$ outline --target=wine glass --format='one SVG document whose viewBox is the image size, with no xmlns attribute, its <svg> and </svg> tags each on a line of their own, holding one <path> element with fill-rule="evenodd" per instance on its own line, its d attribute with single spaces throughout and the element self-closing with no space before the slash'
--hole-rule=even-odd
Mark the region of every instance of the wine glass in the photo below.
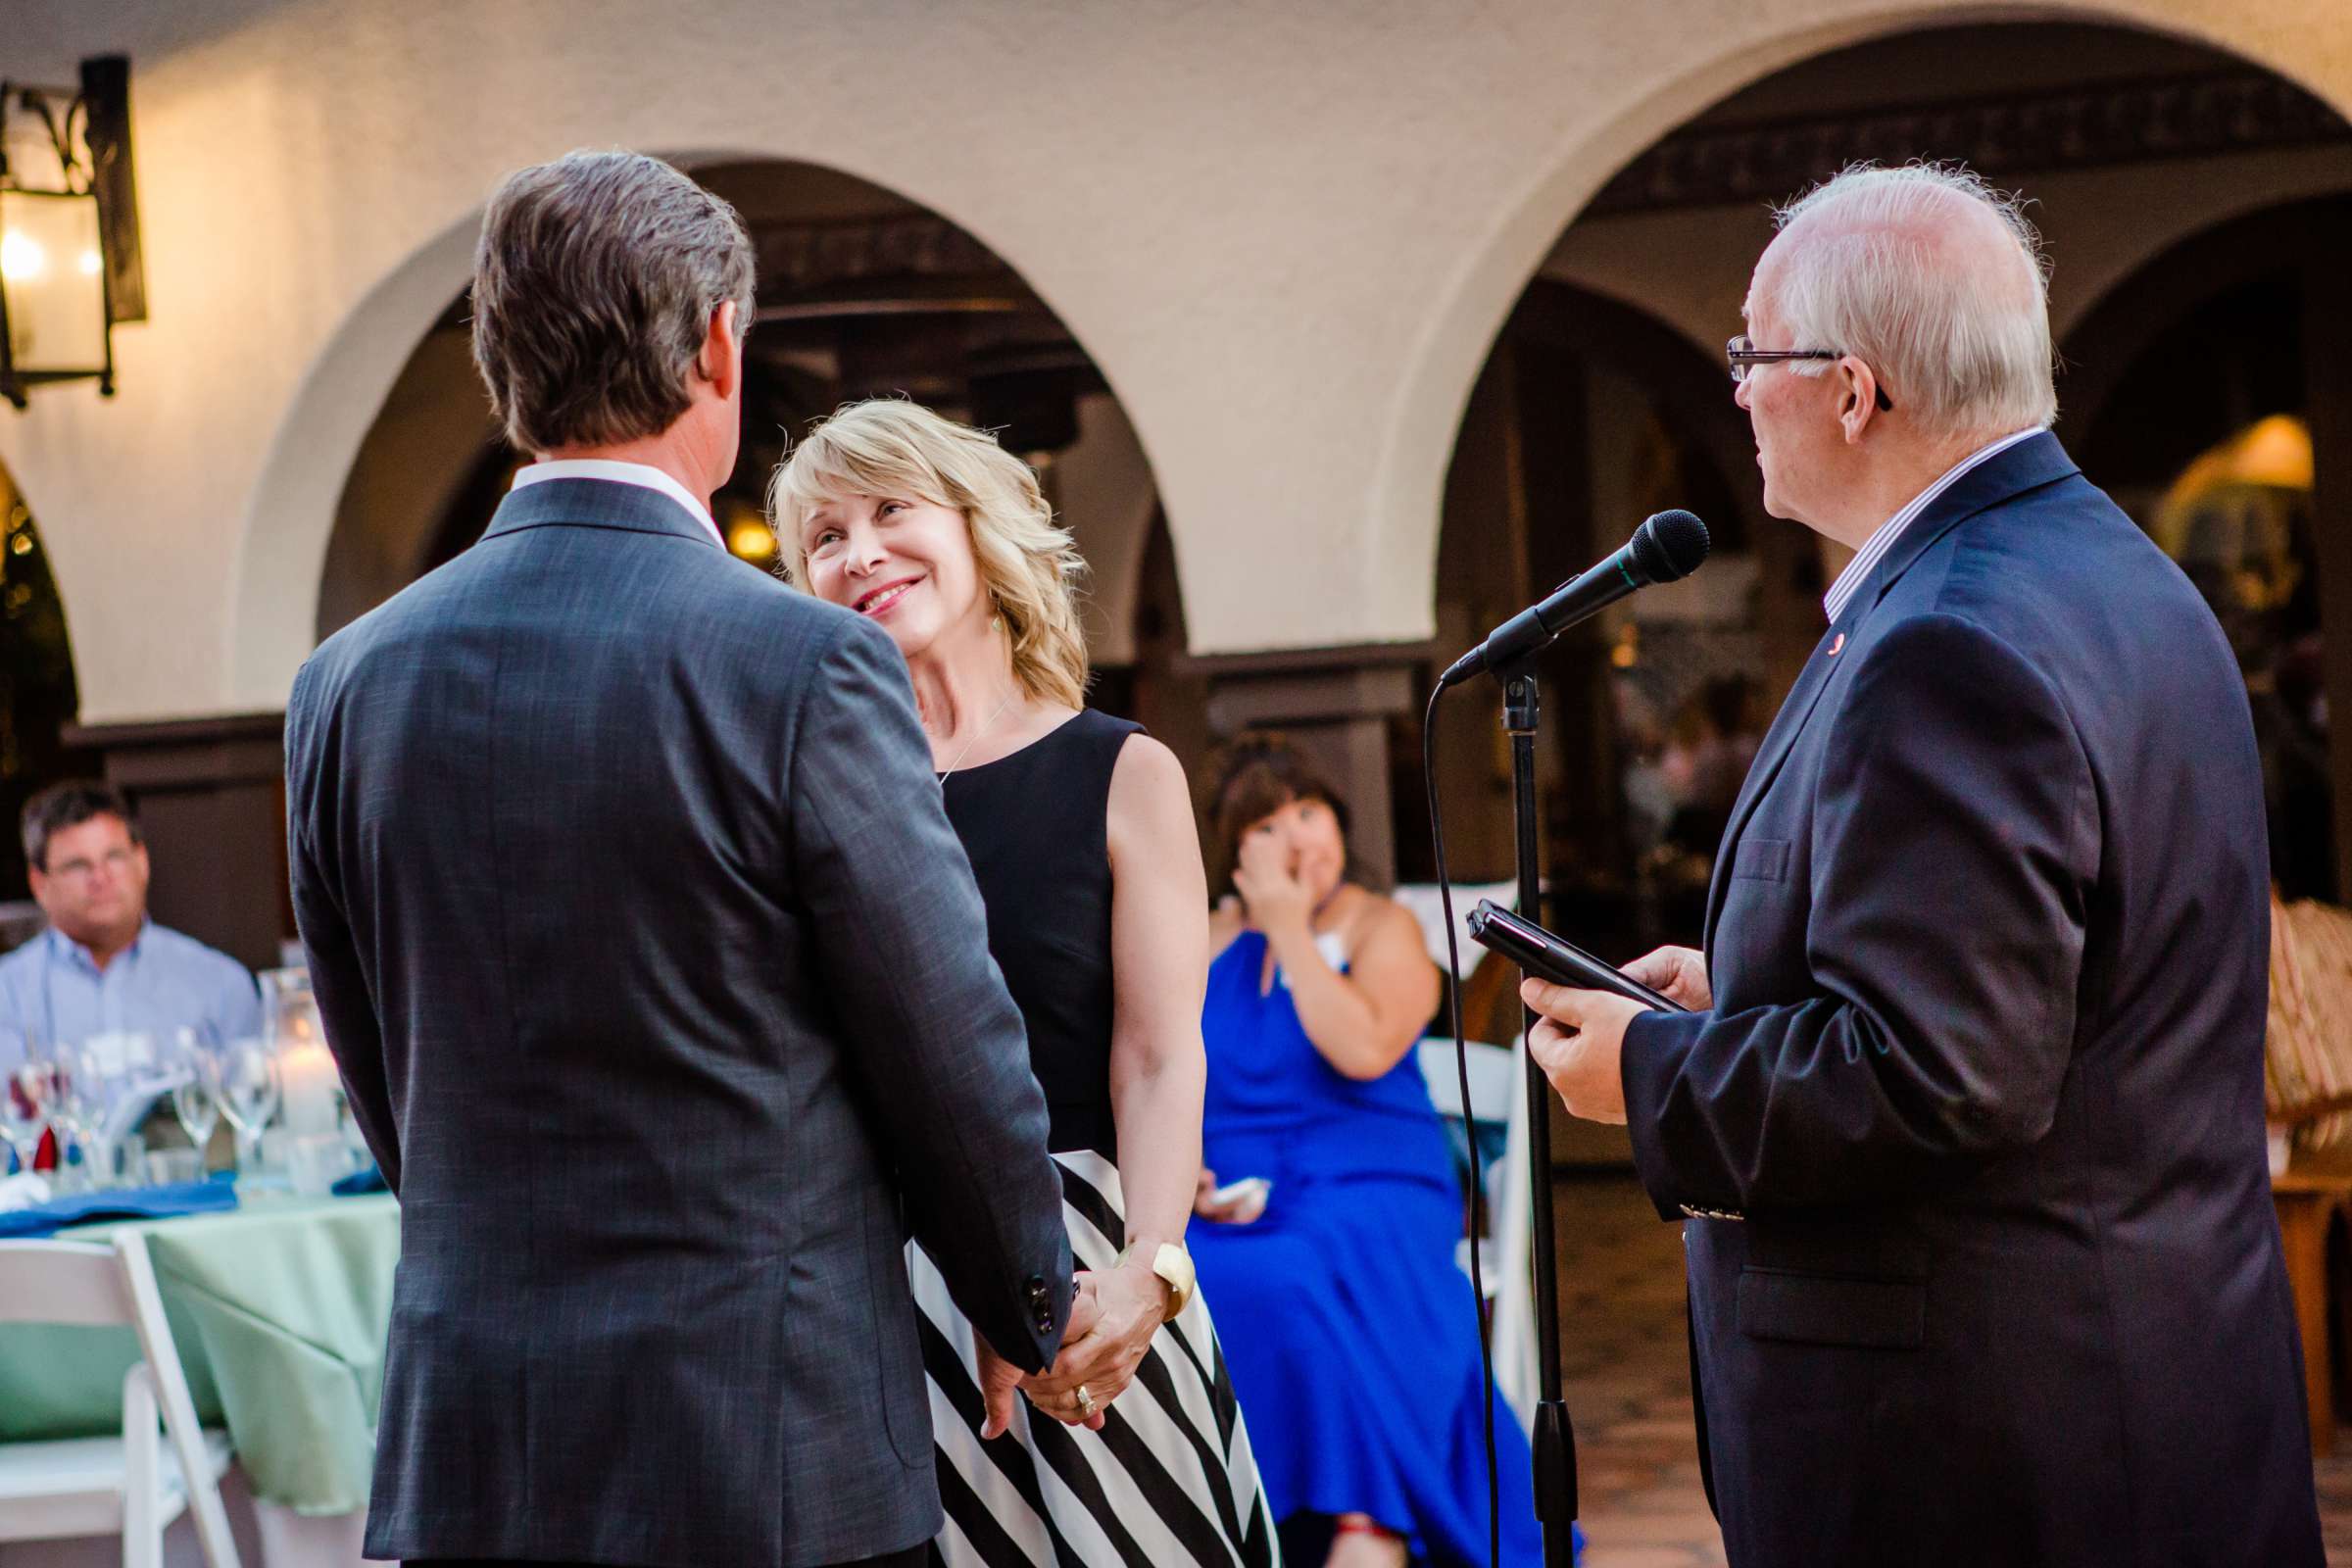
<svg viewBox="0 0 2352 1568">
<path fill-rule="evenodd" d="M 132 1084 L 131 1059 L 123 1039 L 61 1049 L 56 1060 L 63 1082 L 60 1102 L 81 1153 L 82 1185 L 91 1192 L 112 1187 L 119 1183 L 118 1158 L 122 1130 L 115 1124 Z"/>
<path fill-rule="evenodd" d="M 195 1152 L 198 1180 L 203 1178 L 207 1147 L 221 1115 L 222 1094 L 221 1058 L 218 1053 L 208 1047 L 193 1029 L 179 1031 L 178 1042 L 177 1077 L 172 1091 L 172 1111 Z"/>
<path fill-rule="evenodd" d="M 275 1057 L 259 1040 L 239 1040 L 228 1047 L 220 1060 L 219 1107 L 237 1134 L 237 1167 L 241 1175 L 253 1174 L 259 1167 L 259 1144 L 262 1133 L 278 1106 L 280 1087 Z"/>
<path fill-rule="evenodd" d="M 19 1170 L 28 1174 L 32 1171 L 42 1135 L 49 1121 L 49 1074 L 47 1061 L 37 1053 L 29 1033 L 18 1036 L 23 1046 L 23 1056 L 0 1076 L 0 1144 L 13 1153 Z"/>
<path fill-rule="evenodd" d="M 93 1066 L 87 1054 L 74 1046 L 60 1044 L 53 1047 L 42 1068 L 46 1082 L 46 1100 L 52 1128 L 57 1138 L 56 1188 L 62 1193 L 88 1191 L 96 1188 L 95 1140 L 97 1107 L 94 1102 L 95 1087 L 88 1079 Z"/>
</svg>

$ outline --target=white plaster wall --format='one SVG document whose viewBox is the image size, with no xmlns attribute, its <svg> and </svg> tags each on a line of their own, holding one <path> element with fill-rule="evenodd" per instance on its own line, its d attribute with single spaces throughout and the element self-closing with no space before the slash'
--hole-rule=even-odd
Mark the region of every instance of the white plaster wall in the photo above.
<svg viewBox="0 0 2352 1568">
<path fill-rule="evenodd" d="M 1498 322 L 1578 207 L 1621 164 L 1692 112 L 1796 58 L 1918 23 L 2057 13 L 1907 0 L 1503 0 L 1460 10 L 1408 0 L 863 0 L 856 5 L 706 0 L 684 7 L 613 0 L 216 0 L 197 6 L 6 0 L 9 74 L 67 81 L 81 54 L 131 54 L 151 320 L 117 332 L 122 395 L 103 406 L 87 386 L 44 394 L 23 417 L 0 410 L 0 456 L 32 501 L 67 597 L 87 721 L 274 708 L 309 641 L 322 549 L 352 454 L 416 340 L 463 280 L 472 213 L 503 170 L 585 143 L 794 158 L 835 166 L 935 208 L 995 248 L 1036 287 L 1102 368 L 1135 426 L 1167 508 L 1197 653 L 1426 636 L 1440 492 L 1461 407 Z M 2066 13 L 2176 29 L 2247 55 L 2352 110 L 2352 37 L 2339 0 L 2098 0 Z"/>
</svg>

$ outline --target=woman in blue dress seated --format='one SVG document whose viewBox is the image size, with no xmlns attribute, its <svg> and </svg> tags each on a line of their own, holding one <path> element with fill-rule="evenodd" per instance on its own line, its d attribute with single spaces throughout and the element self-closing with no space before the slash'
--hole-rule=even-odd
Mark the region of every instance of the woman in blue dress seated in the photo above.
<svg viewBox="0 0 2352 1568">
<path fill-rule="evenodd" d="M 1413 1051 L 1441 997 L 1440 976 L 1407 910 L 1348 880 L 1344 805 L 1292 749 L 1276 741 L 1250 742 L 1228 762 L 1213 802 L 1216 860 L 1231 890 L 1216 909 L 1203 1026 L 1208 1061 L 1203 1173 L 1189 1240 L 1202 1286 L 1217 1302 L 1226 1355 L 1289 1562 L 1342 1568 L 1394 1568 L 1410 1560 L 1472 1568 L 1489 1560 L 1489 1495 L 1482 1422 L 1489 1398 L 1471 1287 L 1455 1261 L 1464 1199 Z M 1525 1438 L 1511 1410 L 1495 1398 L 1504 1564 L 1540 1561 Z"/>
</svg>

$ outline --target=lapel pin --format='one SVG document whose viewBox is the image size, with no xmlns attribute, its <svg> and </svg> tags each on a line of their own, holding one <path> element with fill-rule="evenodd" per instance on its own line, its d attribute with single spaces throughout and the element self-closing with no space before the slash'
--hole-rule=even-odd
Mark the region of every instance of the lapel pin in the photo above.
<svg viewBox="0 0 2352 1568">
<path fill-rule="evenodd" d="M 1839 632 L 1833 642 L 1826 657 L 1835 658 L 1841 650 L 1845 643 L 1846 638 L 1844 632 Z"/>
</svg>

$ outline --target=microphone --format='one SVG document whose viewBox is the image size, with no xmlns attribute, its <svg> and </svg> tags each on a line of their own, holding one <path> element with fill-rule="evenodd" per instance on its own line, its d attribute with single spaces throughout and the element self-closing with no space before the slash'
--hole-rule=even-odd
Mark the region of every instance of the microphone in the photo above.
<svg viewBox="0 0 2352 1568">
<path fill-rule="evenodd" d="M 1548 645 L 1563 632 L 1643 586 L 1684 578 L 1705 562 L 1711 543 L 1704 524 L 1695 514 L 1678 508 L 1649 516 L 1617 552 L 1493 630 L 1482 644 L 1457 660 L 1439 680 L 1439 689 L 1452 686 L 1484 670 L 1500 671 Z"/>
</svg>

